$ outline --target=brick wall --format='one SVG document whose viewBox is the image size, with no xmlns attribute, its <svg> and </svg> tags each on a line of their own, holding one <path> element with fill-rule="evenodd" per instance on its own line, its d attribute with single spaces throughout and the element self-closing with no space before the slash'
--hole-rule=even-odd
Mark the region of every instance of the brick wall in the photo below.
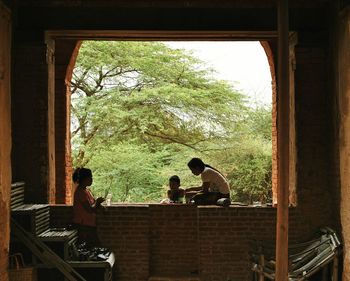
<svg viewBox="0 0 350 281">
<path fill-rule="evenodd" d="M 147 280 L 149 267 L 150 249 L 149 230 L 149 213 L 147 210 L 147 206 L 124 206 L 120 208 L 109 208 L 104 212 L 99 214 L 98 219 L 98 230 L 101 241 L 106 241 L 105 246 L 111 248 L 115 252 L 117 264 L 116 269 L 118 280 L 133 280 L 138 281 Z"/>
<path fill-rule="evenodd" d="M 115 205 L 98 214 L 98 230 L 102 241 L 116 253 L 117 259 L 116 274 L 121 281 L 147 280 L 150 275 L 171 275 L 177 273 L 187 275 L 192 272 L 199 272 L 202 281 L 250 280 L 249 253 L 253 240 L 275 240 L 276 208 L 229 207 L 231 208 L 209 207 L 149 205 Z M 302 37 L 313 35 L 301 34 L 301 39 L 295 50 L 295 94 L 297 157 L 297 181 L 298 207 L 290 209 L 289 228 L 289 241 L 307 240 L 319 227 L 327 225 L 339 230 L 338 215 L 332 206 L 337 202 L 332 184 L 335 180 L 328 177 L 333 169 L 330 153 L 333 143 L 330 119 L 331 111 L 327 89 L 327 55 L 323 46 L 317 43 L 317 39 L 313 38 L 304 41 Z M 71 207 L 53 207 L 52 219 L 55 224 L 64 223 L 70 219 Z"/>
<path fill-rule="evenodd" d="M 173 206 L 151 205 L 149 208 L 150 218 L 150 222 L 149 226 L 150 230 L 150 275 L 167 275 L 176 273 L 188 275 L 192 272 L 198 271 L 199 254 L 198 239 L 198 224 L 197 211 L 194 206 Z"/>
<path fill-rule="evenodd" d="M 46 47 L 44 43 L 23 41 L 25 42 L 16 42 L 13 51 L 14 71 L 12 87 L 12 117 L 13 145 L 12 156 L 13 182 L 21 180 L 26 180 L 26 185 L 25 198 L 27 202 L 43 203 L 48 202 L 48 143 L 48 76 L 48 71 L 46 61 Z"/>
<path fill-rule="evenodd" d="M 113 205 L 98 213 L 98 228 L 99 236 L 104 245 L 112 249 L 116 255 L 116 274 L 119 281 L 145 281 L 149 276 L 181 274 L 188 275 L 198 271 L 202 281 L 225 281 L 229 280 L 242 281 L 250 280 L 250 270 L 249 254 L 254 240 L 260 240 L 273 241 L 275 234 L 276 208 L 235 207 L 223 208 L 214 206 L 198 207 L 186 205 L 181 206 L 161 205 Z M 290 241 L 308 240 L 312 236 L 317 227 L 305 219 L 298 209 L 294 208 L 290 210 Z M 70 222 L 72 207 L 68 206 L 51 206 L 51 223 L 56 226 L 63 226 Z M 332 226 L 331 222 L 324 223 Z"/>
<path fill-rule="evenodd" d="M 77 52 L 73 52 L 77 44 L 76 40 L 56 40 L 55 49 L 55 134 L 55 147 L 56 161 L 55 165 L 56 171 L 56 203 L 60 204 L 63 203 L 72 203 L 71 184 L 71 158 L 70 135 L 70 93 L 69 84 L 71 77 L 71 68 L 68 67 L 73 54 L 74 58 L 73 65 L 74 66 L 76 55 Z"/>
<path fill-rule="evenodd" d="M 235 208 L 224 209 L 216 208 L 199 208 L 151 205 L 141 206 L 110 207 L 106 212 L 99 214 L 99 233 L 105 244 L 116 252 L 118 266 L 116 270 L 120 280 L 146 280 L 148 276 L 162 273 L 189 272 L 199 270 L 202 280 L 246 280 L 249 276 L 248 263 L 249 239 L 272 238 L 275 232 L 275 209 Z M 304 234 L 309 235 L 321 225 L 332 225 L 338 222 L 338 214 L 332 206 L 336 203 L 332 182 L 338 180 L 328 177 L 333 169 L 330 153 L 333 143 L 330 119 L 332 108 L 327 104 L 329 100 L 327 88 L 327 53 L 325 47 L 318 43 L 316 38 L 304 42 L 302 38 L 296 47 L 295 94 L 296 116 L 297 164 L 297 180 L 298 208 L 291 210 L 290 235 L 291 239 L 301 238 Z M 26 180 L 28 188 L 26 195 L 26 201 L 44 202 L 47 197 L 46 178 L 47 162 L 46 158 L 47 146 L 46 117 L 47 109 L 46 84 L 41 82 L 46 81 L 47 68 L 43 60 L 45 49 L 44 45 L 27 43 L 15 48 L 15 75 L 14 154 L 16 175 Z M 28 90 L 31 95 L 24 95 Z M 307 34 L 300 37 L 313 36 Z"/>
<path fill-rule="evenodd" d="M 312 43 L 306 42 L 303 44 L 298 44 L 295 51 L 296 59 L 295 83 L 296 123 L 297 145 L 297 184 L 298 202 L 306 220 L 312 221 L 315 225 L 320 225 L 323 221 L 336 220 L 337 214 L 334 214 L 331 207 L 335 202 L 335 192 L 331 183 L 334 180 L 329 177 L 329 173 L 333 170 L 331 158 L 329 152 L 333 144 L 331 125 L 331 113 L 332 107 L 328 104 L 327 77 L 327 66 L 326 68 L 327 55 L 324 49 Z M 304 36 L 312 40 L 312 34 L 300 34 L 301 37 Z"/>
<path fill-rule="evenodd" d="M 278 179 L 277 174 L 278 176 L 277 145 L 277 94 L 276 75 L 276 71 L 275 66 L 276 62 L 274 53 L 276 52 L 276 42 L 272 41 L 268 42 L 269 41 L 261 41 L 260 43 L 264 50 L 266 55 L 270 70 L 271 77 L 272 101 L 272 108 L 271 106 L 272 112 L 271 111 L 272 125 L 271 131 L 272 139 L 272 196 L 272 201 L 274 205 L 277 203 L 277 189 Z"/>
<path fill-rule="evenodd" d="M 238 5 L 227 2 L 220 5 L 221 9 L 200 9 L 201 3 L 193 9 L 188 9 L 186 1 L 176 5 L 179 9 L 172 10 L 168 0 L 168 9 L 149 9 L 145 14 L 144 9 L 138 8 L 139 3 L 129 4 L 113 2 L 112 7 L 91 8 L 74 5 L 65 8 L 63 3 L 57 10 L 57 0 L 35 6 L 33 1 L 19 1 L 15 11 L 15 21 L 12 55 L 13 74 L 12 78 L 12 113 L 13 149 L 12 153 L 13 181 L 26 180 L 26 201 L 40 203 L 48 200 L 48 84 L 47 80 L 46 47 L 44 43 L 44 30 L 84 29 L 99 30 L 113 30 L 117 27 L 122 30 L 219 30 L 276 30 L 276 12 L 272 4 L 269 9 L 245 11 L 233 8 Z M 98 216 L 100 237 L 117 253 L 117 274 L 121 280 L 146 280 L 148 275 L 177 270 L 176 265 L 184 272 L 200 270 L 203 280 L 220 280 L 230 278 L 234 280 L 245 280 L 248 275 L 247 262 L 250 239 L 273 238 L 275 231 L 275 209 L 233 208 L 228 209 L 161 206 L 146 206 L 112 207 Z M 339 215 L 339 175 L 336 170 L 338 162 L 332 157 L 337 136 L 336 125 L 331 122 L 337 119 L 338 109 L 328 103 L 335 94 L 330 92 L 329 77 L 329 46 L 339 41 L 329 41 L 328 27 L 329 19 L 328 4 L 320 0 L 318 9 L 303 9 L 301 3 L 312 6 L 311 1 L 299 1 L 300 8 L 291 14 L 290 29 L 298 32 L 299 39 L 295 52 L 296 65 L 295 76 L 296 131 L 297 153 L 297 183 L 298 207 L 290 211 L 290 239 L 300 239 L 304 234 L 309 235 L 319 226 L 337 224 L 342 214 L 344 236 L 348 238 L 348 205 L 349 199 L 347 119 L 348 115 L 348 67 L 346 58 L 348 54 L 347 26 L 342 22 L 343 35 L 341 45 L 340 69 L 334 68 L 334 79 L 342 82 L 339 109 L 342 118 L 341 138 L 339 144 L 341 154 L 342 208 Z M 52 217 L 55 223 L 65 223 L 70 220 L 71 207 L 54 207 Z M 58 201 L 62 201 L 62 167 L 57 167 L 58 177 Z M 67 130 L 61 122 L 56 123 L 57 144 L 63 140 L 62 131 Z M 57 151 L 57 163 L 63 161 L 63 151 L 60 147 Z M 0 207 L 2 220 L 6 224 L 6 208 Z M 61 78 L 66 69 L 63 62 L 58 70 Z M 258 1 L 239 1 L 249 6 L 256 5 Z M 58 91 L 64 93 L 64 83 L 61 79 Z M 99 5 L 105 5 L 106 1 L 91 1 Z M 216 7 L 217 3 L 206 1 L 210 7 Z M 154 6 L 143 1 L 144 8 Z M 164 7 L 163 1 L 158 1 L 157 7 Z M 180 248 L 176 242 L 169 245 L 169 240 L 178 241 Z M 350 19 L 346 13 L 345 23 Z M 56 95 L 57 99 L 65 97 Z M 346 268 L 348 276 L 350 269 Z"/>
</svg>

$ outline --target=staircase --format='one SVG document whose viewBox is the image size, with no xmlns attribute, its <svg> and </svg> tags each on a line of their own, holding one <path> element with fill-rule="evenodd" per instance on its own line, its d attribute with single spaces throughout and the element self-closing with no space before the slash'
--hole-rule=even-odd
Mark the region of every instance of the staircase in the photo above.
<svg viewBox="0 0 350 281">
<path fill-rule="evenodd" d="M 38 269 L 38 280 L 47 280 L 48 274 L 50 281 L 59 281 L 63 280 L 80 281 L 100 280 L 107 281 L 112 281 L 112 270 L 115 260 L 113 252 L 106 261 L 73 261 L 72 246 L 77 242 L 77 231 L 73 229 L 69 230 L 64 228 L 50 228 L 50 206 L 47 204 L 24 204 L 24 198 L 25 182 L 12 183 L 11 194 L 11 235 L 10 248 L 11 252 L 22 252 L 27 262 L 32 264 Z"/>
</svg>

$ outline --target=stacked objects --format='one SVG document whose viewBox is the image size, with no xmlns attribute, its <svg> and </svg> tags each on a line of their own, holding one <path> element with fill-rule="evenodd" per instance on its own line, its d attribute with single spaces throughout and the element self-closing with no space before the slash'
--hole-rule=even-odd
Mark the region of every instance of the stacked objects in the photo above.
<svg viewBox="0 0 350 281">
<path fill-rule="evenodd" d="M 55 229 L 50 229 L 50 208 L 48 204 L 24 204 L 24 182 L 13 183 L 11 190 L 11 217 L 24 228 L 28 232 L 37 237 L 51 248 L 63 259 L 68 261 L 70 258 L 70 253 L 69 248 L 77 239 L 77 230 Z"/>
<path fill-rule="evenodd" d="M 11 189 L 11 216 L 23 229 L 47 245 L 56 255 L 67 263 L 88 281 L 93 280 L 99 280 L 108 281 L 112 280 L 112 270 L 115 260 L 114 254 L 110 252 L 99 253 L 106 259 L 83 261 L 77 259 L 76 251 L 77 231 L 64 228 L 50 228 L 50 206 L 47 204 L 24 204 L 25 182 L 17 182 L 12 184 Z M 60 280 L 64 281 L 63 277 L 56 268 L 49 268 L 39 262 L 24 244 L 11 236 L 11 252 L 21 252 L 25 258 L 26 263 L 34 263 L 38 269 L 38 280 L 53 280 Z"/>
<path fill-rule="evenodd" d="M 49 209 L 49 205 L 45 204 L 23 204 L 16 207 L 11 210 L 11 214 L 15 221 L 19 223 L 25 230 L 31 233 L 36 236 L 37 236 L 49 229 L 50 219 Z"/>
<path fill-rule="evenodd" d="M 65 260 L 69 260 L 72 258 L 71 251 L 72 247 L 76 241 L 77 239 L 77 234 L 76 230 L 67 230 L 63 228 L 61 229 L 51 228 L 43 232 L 38 236 L 41 241 L 42 241 L 48 246 L 60 257 Z"/>
<path fill-rule="evenodd" d="M 10 204 L 11 210 L 19 206 L 22 206 L 24 203 L 24 187 L 25 183 L 23 182 L 18 182 L 11 185 L 11 200 Z"/>
</svg>

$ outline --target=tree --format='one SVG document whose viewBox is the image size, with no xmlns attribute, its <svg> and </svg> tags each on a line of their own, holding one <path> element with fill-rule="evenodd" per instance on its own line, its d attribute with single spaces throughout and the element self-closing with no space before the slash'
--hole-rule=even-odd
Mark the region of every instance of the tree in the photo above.
<svg viewBox="0 0 350 281">
<path fill-rule="evenodd" d="M 74 166 L 89 166 L 94 169 L 95 181 L 101 188 L 111 184 L 115 186 L 114 199 L 121 201 L 134 201 L 156 200 L 162 195 L 169 174 L 181 173 L 184 180 L 189 183 L 196 182 L 185 167 L 190 157 L 199 156 L 220 163 L 226 163 L 225 158 L 217 158 L 220 155 L 236 153 L 232 144 L 248 139 L 247 135 L 262 136 L 266 133 L 266 120 L 259 118 L 264 114 L 249 108 L 243 95 L 234 90 L 227 82 L 213 79 L 213 71 L 205 66 L 202 62 L 183 50 L 174 50 L 159 42 L 86 41 L 82 44 L 73 74 L 72 85 L 72 141 Z M 253 122 L 254 118 L 261 121 L 260 125 Z M 111 180 L 116 177 L 118 184 Z M 225 165 L 224 170 L 231 165 Z M 232 176 L 237 175 L 228 171 Z"/>
<path fill-rule="evenodd" d="M 74 129 L 72 134 L 74 143 L 80 147 L 75 158 L 77 164 L 84 165 L 88 163 L 90 157 L 85 154 L 88 146 L 97 134 L 114 143 L 122 140 L 139 138 L 143 142 L 155 142 L 170 143 L 174 142 L 194 148 L 196 144 L 219 134 L 223 135 L 234 120 L 238 120 L 245 109 L 242 95 L 234 91 L 225 83 L 210 79 L 210 70 L 201 70 L 201 62 L 179 50 L 173 50 L 160 43 L 150 42 L 136 44 L 132 42 L 108 42 L 94 41 L 83 44 L 77 61 L 72 83 L 72 110 L 74 118 Z M 74 139 L 78 135 L 79 142 Z"/>
<path fill-rule="evenodd" d="M 117 146 L 113 146 L 108 149 L 102 150 L 94 157 L 90 167 L 94 172 L 94 179 L 98 184 L 100 189 L 96 190 L 98 196 L 103 196 L 105 190 L 109 190 L 112 194 L 114 200 L 125 202 L 141 202 L 146 200 L 151 201 L 162 196 L 163 190 L 162 186 L 165 180 L 159 173 L 162 168 L 162 152 L 156 153 L 149 153 L 148 148 L 144 145 L 137 145 L 124 143 Z"/>
</svg>

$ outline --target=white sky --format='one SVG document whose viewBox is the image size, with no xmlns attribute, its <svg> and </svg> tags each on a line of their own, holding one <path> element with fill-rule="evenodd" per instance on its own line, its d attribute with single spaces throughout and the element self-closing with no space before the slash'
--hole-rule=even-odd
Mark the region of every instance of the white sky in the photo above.
<svg viewBox="0 0 350 281">
<path fill-rule="evenodd" d="M 213 68 L 217 71 L 217 78 L 229 81 L 230 83 L 234 84 L 235 89 L 251 97 L 253 101 L 266 104 L 271 104 L 272 97 L 271 78 L 270 70 L 265 52 L 259 42 L 202 42 L 197 41 L 195 42 L 165 42 L 170 48 L 178 48 L 192 50 L 195 56 L 207 63 L 207 65 Z"/>
</svg>

